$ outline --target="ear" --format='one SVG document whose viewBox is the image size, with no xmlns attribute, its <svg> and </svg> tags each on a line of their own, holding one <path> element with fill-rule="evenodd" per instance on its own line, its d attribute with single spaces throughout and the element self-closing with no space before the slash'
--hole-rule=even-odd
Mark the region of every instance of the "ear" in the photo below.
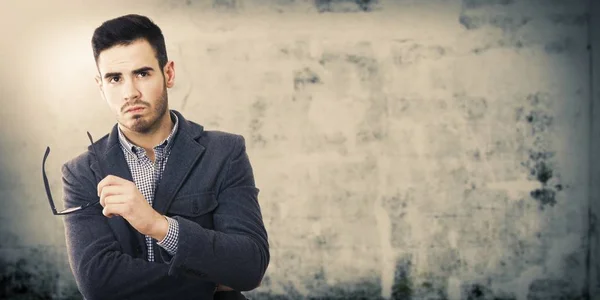
<svg viewBox="0 0 600 300">
<path fill-rule="evenodd" d="M 163 69 L 163 72 L 167 88 L 171 88 L 174 86 L 175 74 L 174 61 L 168 61 Z"/>
<path fill-rule="evenodd" d="M 99 75 L 96 75 L 95 78 L 96 83 L 99 87 L 100 89 L 102 86 L 102 81 Z"/>
<path fill-rule="evenodd" d="M 102 82 L 102 80 L 99 75 L 95 76 L 95 80 L 100 92 L 102 98 L 106 101 L 106 100 L 102 87 L 103 87 Z"/>
</svg>

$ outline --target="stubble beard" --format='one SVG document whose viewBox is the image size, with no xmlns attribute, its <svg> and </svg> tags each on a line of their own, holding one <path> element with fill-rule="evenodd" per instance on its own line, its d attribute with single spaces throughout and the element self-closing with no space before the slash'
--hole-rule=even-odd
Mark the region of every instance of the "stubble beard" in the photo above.
<svg viewBox="0 0 600 300">
<path fill-rule="evenodd" d="M 164 116 L 167 112 L 168 105 L 168 97 L 166 87 L 165 87 L 162 94 L 159 99 L 159 101 L 155 101 L 156 105 L 149 115 L 146 117 L 139 115 L 134 116 L 131 125 L 127 125 L 122 123 L 122 125 L 131 131 L 142 134 L 148 133 L 158 128 Z M 147 109 L 150 109 L 146 102 L 145 104 Z"/>
</svg>

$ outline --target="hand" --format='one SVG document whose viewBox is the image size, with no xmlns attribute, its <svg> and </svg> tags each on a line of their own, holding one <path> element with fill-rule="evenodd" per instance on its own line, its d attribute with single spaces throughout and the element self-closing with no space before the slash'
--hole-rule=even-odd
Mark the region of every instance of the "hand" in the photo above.
<svg viewBox="0 0 600 300">
<path fill-rule="evenodd" d="M 127 180 L 113 175 L 109 175 L 99 182 L 97 188 L 97 192 L 100 198 L 100 203 L 103 207 L 103 213 L 106 217 L 121 216 L 127 220 L 131 225 L 135 229 L 142 234 L 150 236 L 160 241 L 166 236 L 168 229 L 168 223 L 165 217 L 161 215 L 152 208 L 133 182 Z"/>
<path fill-rule="evenodd" d="M 233 289 L 227 286 L 219 284 L 216 289 L 216 291 L 233 291 Z"/>
</svg>

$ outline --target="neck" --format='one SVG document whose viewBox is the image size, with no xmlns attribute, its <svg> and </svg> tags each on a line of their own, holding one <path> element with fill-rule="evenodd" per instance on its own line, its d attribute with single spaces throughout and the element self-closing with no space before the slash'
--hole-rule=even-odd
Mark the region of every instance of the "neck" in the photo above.
<svg viewBox="0 0 600 300">
<path fill-rule="evenodd" d="M 154 147 L 165 140 L 169 135 L 173 129 L 174 123 L 171 119 L 170 112 L 168 109 L 167 111 L 161 119 L 155 128 L 152 128 L 148 131 L 143 133 L 135 132 L 121 126 L 120 124 L 118 125 L 125 136 L 132 143 L 149 151 Z"/>
</svg>

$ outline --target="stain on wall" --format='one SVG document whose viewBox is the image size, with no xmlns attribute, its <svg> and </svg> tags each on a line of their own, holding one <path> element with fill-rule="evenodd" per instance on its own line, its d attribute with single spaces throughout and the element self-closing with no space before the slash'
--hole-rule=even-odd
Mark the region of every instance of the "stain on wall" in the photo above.
<svg viewBox="0 0 600 300">
<path fill-rule="evenodd" d="M 549 279 L 537 279 L 530 285 L 530 289 L 528 295 L 528 299 L 532 300 L 551 299 L 574 299 L 572 300 L 584 299 L 583 297 L 577 296 L 580 293 L 572 287 L 569 282 L 563 280 Z"/>
<path fill-rule="evenodd" d="M 397 261 L 394 277 L 394 284 L 392 287 L 392 299 L 412 299 L 413 293 L 413 283 L 410 275 L 411 269 L 411 262 L 410 258 L 404 258 Z"/>
<path fill-rule="evenodd" d="M 527 123 L 529 127 L 526 134 L 534 138 L 527 160 L 521 164 L 529 169 L 529 177 L 538 181 L 542 186 L 535 189 L 530 192 L 531 197 L 538 201 L 542 210 L 546 206 L 556 204 L 556 196 L 558 192 L 562 191 L 563 186 L 560 182 L 560 176 L 555 170 L 552 162 L 556 153 L 550 149 L 544 142 L 547 138 L 547 133 L 552 130 L 554 118 L 549 113 L 548 108 L 541 107 L 547 102 L 548 95 L 538 94 L 533 94 L 526 97 L 527 102 L 531 105 L 526 110 L 522 107 L 517 109 L 517 121 L 523 121 Z"/>
<path fill-rule="evenodd" d="M 56 252 L 46 247 L 33 247 L 29 248 L 23 248 L 17 256 L 15 253 L 8 253 L 4 248 L 0 260 L 0 299 L 82 299 L 77 289 L 67 266 L 64 262 L 56 261 L 53 257 Z"/>
<path fill-rule="evenodd" d="M 512 4 L 516 1 L 513 0 L 463 0 L 462 2 L 464 7 L 468 9 L 475 9 L 484 7 L 495 6 L 504 6 Z"/>
<path fill-rule="evenodd" d="M 371 11 L 377 7 L 379 0 L 314 0 L 315 6 L 319 12 L 323 13 L 326 12 L 335 12 L 339 13 L 358 12 L 367 12 Z"/>
</svg>

